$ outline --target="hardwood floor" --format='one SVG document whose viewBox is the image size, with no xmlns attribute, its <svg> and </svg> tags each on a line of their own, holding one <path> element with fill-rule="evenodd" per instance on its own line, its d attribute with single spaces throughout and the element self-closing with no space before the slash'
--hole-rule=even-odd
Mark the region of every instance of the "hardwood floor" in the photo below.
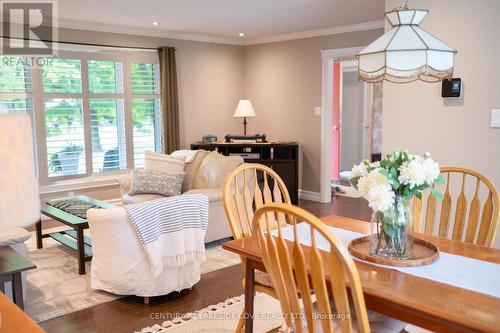
<svg viewBox="0 0 500 333">
<path fill-rule="evenodd" d="M 214 304 L 243 293 L 242 283 L 243 273 L 241 265 L 236 265 L 202 275 L 201 281 L 190 290 L 179 293 L 173 293 L 166 296 L 151 298 L 149 305 L 145 305 L 142 298 L 129 296 L 75 312 L 43 322 L 41 326 L 48 332 L 132 332 L 146 326 L 150 326 L 170 318 L 174 315 L 198 310 L 209 305 Z M 298 205 L 319 217 L 334 215 L 340 215 L 368 221 L 372 212 L 367 205 L 365 200 L 346 197 L 335 196 L 330 204 L 325 204 L 301 200 Z"/>
<path fill-rule="evenodd" d="M 327 204 L 309 201 L 301 200 L 300 199 L 299 206 L 317 216 L 322 217 L 333 215 L 338 215 L 348 217 L 365 221 L 369 221 L 371 217 L 372 211 L 368 206 L 367 201 L 361 198 L 354 198 L 343 196 L 334 196 L 331 203 L 327 203 Z"/>
<path fill-rule="evenodd" d="M 146 326 L 150 326 L 170 319 L 177 314 L 195 311 L 243 293 L 242 281 L 243 275 L 241 265 L 236 265 L 202 275 L 201 281 L 190 290 L 179 293 L 173 293 L 166 296 L 150 298 L 150 305 L 145 305 L 142 298 L 130 296 L 85 309 L 43 322 L 41 326 L 48 332 L 133 332 Z"/>
</svg>

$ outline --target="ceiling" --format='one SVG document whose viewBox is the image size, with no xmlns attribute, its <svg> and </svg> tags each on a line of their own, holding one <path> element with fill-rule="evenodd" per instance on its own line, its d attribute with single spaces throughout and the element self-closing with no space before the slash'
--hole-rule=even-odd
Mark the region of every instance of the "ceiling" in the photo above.
<svg viewBox="0 0 500 333">
<path fill-rule="evenodd" d="M 367 22 L 380 24 L 384 11 L 384 0 L 139 0 L 61 0 L 59 4 L 59 18 L 60 26 L 84 29 L 117 31 L 132 33 L 140 31 L 145 32 L 150 31 L 157 36 L 161 33 L 173 33 L 179 36 L 203 36 L 228 42 L 241 43 L 282 35 L 335 27 L 355 26 Z M 246 33 L 244 38 L 237 36 L 241 32 Z M 151 22 L 159 22 L 159 26 L 153 26 Z"/>
</svg>

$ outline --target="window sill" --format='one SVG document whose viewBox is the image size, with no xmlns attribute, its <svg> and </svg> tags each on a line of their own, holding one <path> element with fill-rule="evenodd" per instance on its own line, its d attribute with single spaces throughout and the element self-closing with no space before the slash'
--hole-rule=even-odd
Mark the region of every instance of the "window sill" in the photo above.
<svg viewBox="0 0 500 333">
<path fill-rule="evenodd" d="M 76 179 L 66 180 L 57 181 L 47 185 L 40 186 L 39 194 L 48 194 L 62 192 L 75 191 L 92 188 L 111 187 L 119 185 L 118 180 L 119 178 L 127 173 L 127 171 L 104 175 L 94 175 L 89 177 Z"/>
</svg>

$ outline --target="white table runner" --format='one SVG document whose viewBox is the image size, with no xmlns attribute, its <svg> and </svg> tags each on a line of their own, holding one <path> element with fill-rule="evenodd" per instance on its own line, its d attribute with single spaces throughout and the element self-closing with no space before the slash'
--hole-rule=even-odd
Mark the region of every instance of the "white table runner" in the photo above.
<svg viewBox="0 0 500 333">
<path fill-rule="evenodd" d="M 431 264 L 417 267 L 400 267 L 381 265 L 376 265 L 399 271 L 438 282 L 480 293 L 500 298 L 500 265 L 498 264 L 446 253 L 440 252 L 438 260 Z M 351 240 L 365 235 L 353 232 L 341 228 L 328 227 L 332 233 L 338 237 L 346 247 Z M 299 241 L 305 245 L 311 245 L 310 240 L 310 227 L 304 223 L 299 223 L 298 226 Z M 316 239 L 318 248 L 325 251 L 330 251 L 330 244 L 318 233 Z M 283 237 L 288 240 L 293 240 L 293 226 L 288 226 L 282 229 Z M 277 235 L 277 231 L 273 231 L 273 235 Z M 353 259 L 357 260 L 367 262 L 356 258 Z"/>
</svg>

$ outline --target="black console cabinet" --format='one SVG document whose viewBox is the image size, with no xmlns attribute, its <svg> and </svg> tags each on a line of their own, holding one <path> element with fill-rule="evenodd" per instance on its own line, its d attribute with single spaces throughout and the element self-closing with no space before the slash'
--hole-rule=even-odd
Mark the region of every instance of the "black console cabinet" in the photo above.
<svg viewBox="0 0 500 333">
<path fill-rule="evenodd" d="M 283 180 L 289 192 L 293 204 L 298 204 L 298 143 L 294 142 L 266 143 L 204 143 L 198 142 L 191 144 L 191 150 L 202 149 L 211 151 L 216 150 L 221 154 L 227 156 L 234 155 L 238 155 L 242 157 L 246 163 L 259 163 L 267 166 L 273 169 Z"/>
</svg>

